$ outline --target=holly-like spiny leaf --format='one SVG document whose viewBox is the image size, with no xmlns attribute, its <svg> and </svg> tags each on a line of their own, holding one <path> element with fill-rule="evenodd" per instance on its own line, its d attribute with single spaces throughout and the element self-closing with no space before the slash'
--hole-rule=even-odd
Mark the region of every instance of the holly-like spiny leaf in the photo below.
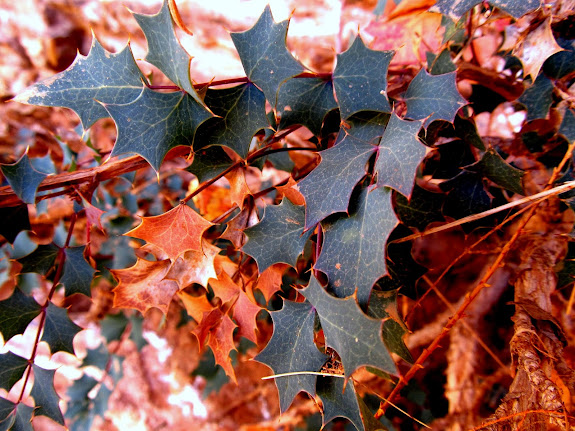
<svg viewBox="0 0 575 431">
<path fill-rule="evenodd" d="M 197 141 L 202 147 L 215 145 L 226 146 L 234 150 L 240 157 L 245 158 L 249 150 L 253 135 L 263 128 L 269 127 L 265 110 L 265 95 L 252 83 L 246 83 L 235 87 L 220 89 L 208 89 L 205 96 L 205 102 L 217 117 L 206 122 L 198 130 L 196 137 Z"/>
<path fill-rule="evenodd" d="M 194 151 L 194 157 L 191 165 L 186 170 L 195 175 L 200 183 L 204 182 L 213 178 L 222 173 L 233 164 L 232 160 L 226 153 L 222 147 L 218 146 L 211 146 L 213 147 L 202 148 Z"/>
<path fill-rule="evenodd" d="M 413 186 L 416 169 L 426 153 L 426 149 L 418 139 L 418 133 L 422 125 L 420 121 L 407 121 L 401 119 L 393 112 L 382 137 L 379 144 L 375 170 L 378 176 L 377 181 L 378 186 L 387 186 L 392 188 L 407 196 L 411 194 Z"/>
<path fill-rule="evenodd" d="M 46 245 L 40 244 L 32 253 L 17 260 L 22 266 L 21 273 L 38 273 L 44 275 L 53 267 L 60 249 L 52 243 Z"/>
<path fill-rule="evenodd" d="M 0 430 L 4 431 L 10 428 L 12 424 L 10 419 L 14 419 L 9 416 L 13 415 L 16 407 L 16 404 L 10 401 L 0 397 Z"/>
<path fill-rule="evenodd" d="M 157 172 L 165 156 L 171 148 L 182 145 L 192 147 L 198 126 L 213 115 L 208 110 L 187 93 L 181 92 L 163 93 L 154 91 L 146 87 L 136 99 L 126 104 L 103 104 L 116 124 L 118 131 L 118 136 L 112 152 L 112 157 L 127 153 L 133 153 L 142 156 Z"/>
<path fill-rule="evenodd" d="M 333 75 L 333 83 L 341 116 L 344 120 L 359 111 L 376 111 L 390 113 L 392 109 L 387 99 L 387 71 L 394 53 L 393 51 L 377 51 L 367 48 L 359 35 L 354 41 L 351 47 L 343 53 L 337 55 L 337 63 Z"/>
<path fill-rule="evenodd" d="M 165 278 L 176 281 L 181 289 L 196 283 L 206 287 L 210 278 L 216 278 L 217 276 L 214 266 L 214 259 L 221 250 L 221 249 L 204 240 L 202 240 L 202 251 L 189 250 L 180 255 L 172 265 Z"/>
<path fill-rule="evenodd" d="M 571 143 L 575 140 L 575 115 L 573 110 L 569 109 L 566 111 L 560 126 L 558 133 L 562 135 Z"/>
<path fill-rule="evenodd" d="M 297 303 L 285 300 L 281 311 L 270 312 L 273 322 L 273 334 L 267 345 L 254 359 L 269 366 L 275 374 L 306 371 L 313 372 L 318 372 L 329 357 L 319 351 L 314 342 L 314 331 L 315 311 L 309 302 Z M 286 412 L 295 397 L 301 390 L 315 397 L 317 376 L 309 374 L 276 377 L 275 381 L 279 395 L 281 412 Z"/>
<path fill-rule="evenodd" d="M 458 21 L 465 13 L 478 4 L 482 3 L 482 0 L 463 0 L 459 1 L 445 0 L 438 0 L 434 6 L 430 10 L 435 12 L 439 12 L 444 15 L 451 17 L 454 21 Z M 489 0 L 488 3 L 496 7 L 505 11 L 515 18 L 519 18 L 525 14 L 539 8 L 541 4 L 541 0 L 514 0 L 510 1 L 506 0 Z"/>
<path fill-rule="evenodd" d="M 407 117 L 416 120 L 425 120 L 425 126 L 436 120 L 442 119 L 452 123 L 458 110 L 467 103 L 459 93 L 457 89 L 455 80 L 456 76 L 455 72 L 438 75 L 430 75 L 425 69 L 421 69 L 409 85 L 404 98 L 407 106 Z"/>
<path fill-rule="evenodd" d="M 63 274 L 60 281 L 65 287 L 65 296 L 69 296 L 73 294 L 79 293 L 89 297 L 91 296 L 90 286 L 95 272 L 94 268 L 88 263 L 84 257 L 84 252 L 85 246 L 79 247 L 69 247 L 64 249 L 66 257 Z"/>
<path fill-rule="evenodd" d="M 245 72 L 250 81 L 256 84 L 263 92 L 270 103 L 275 107 L 278 89 L 283 82 L 303 71 L 303 66 L 291 55 L 286 46 L 286 40 L 288 25 L 288 21 L 283 21 L 279 23 L 274 22 L 269 5 L 265 9 L 255 25 L 247 31 L 235 33 L 231 33 L 231 37 L 240 57 Z"/>
<path fill-rule="evenodd" d="M 9 351 L 0 355 L 0 388 L 2 388 L 9 392 L 15 383 L 21 379 L 28 365 L 28 360 Z"/>
<path fill-rule="evenodd" d="M 171 263 L 169 260 L 156 261 L 149 261 L 142 259 L 138 259 L 135 265 L 129 268 L 116 270 L 111 270 L 112 274 L 120 281 L 114 290 L 114 306 L 122 308 L 134 308 L 145 314 L 149 308 L 155 307 L 159 309 L 166 315 L 173 296 L 178 290 L 178 285 L 175 281 L 166 279 Z"/>
<path fill-rule="evenodd" d="M 60 399 L 55 390 L 54 385 L 54 380 L 55 370 L 46 370 L 34 364 L 33 366 L 34 379 L 34 383 L 31 391 L 31 395 L 34 399 L 36 408 L 35 409 L 35 415 L 41 415 L 46 416 L 58 423 L 64 426 L 64 418 L 59 407 L 59 401 Z"/>
<path fill-rule="evenodd" d="M 46 316 L 43 334 L 41 340 L 47 342 L 50 348 L 52 354 L 61 351 L 67 352 L 75 355 L 73 344 L 73 340 L 76 334 L 83 329 L 77 325 L 69 318 L 67 309 L 57 306 L 50 302 L 46 310 Z"/>
<path fill-rule="evenodd" d="M 429 223 L 436 221 L 443 221 L 444 219 L 441 211 L 445 195 L 438 193 L 434 193 L 415 185 L 409 199 L 397 192 L 394 195 L 394 211 L 400 222 L 408 226 L 417 228 L 419 231 L 423 231 Z"/>
<path fill-rule="evenodd" d="M 0 422 L 0 431 L 34 431 L 34 428 L 32 426 L 32 416 L 34 412 L 34 408 L 21 402 L 16 405 L 16 407 L 12 417 L 10 417 L 3 422 Z"/>
<path fill-rule="evenodd" d="M 480 160 L 472 165 L 465 167 L 465 170 L 480 173 L 498 185 L 517 194 L 524 195 L 522 184 L 522 179 L 524 175 L 524 172 L 507 164 L 495 150 L 491 148 L 484 154 Z"/>
<path fill-rule="evenodd" d="M 334 219 L 329 219 L 321 224 L 324 230 L 324 240 L 319 258 L 315 264 L 315 268 L 325 273 L 328 277 L 330 287 L 339 298 L 344 298 L 355 294 L 359 305 L 366 305 L 369 299 L 373 285 L 377 280 L 386 274 L 385 255 L 385 245 L 389 235 L 397 223 L 392 207 L 390 189 L 381 187 L 370 190 L 366 188 L 362 190 L 354 203 L 350 207 L 350 216 L 342 215 Z"/>
<path fill-rule="evenodd" d="M 264 216 L 258 224 L 249 228 L 244 231 L 248 238 L 247 242 L 241 249 L 256 260 L 260 273 L 273 264 L 280 262 L 295 266 L 298 256 L 302 253 L 305 244 L 312 232 L 304 233 L 304 223 L 305 213 L 303 207 L 294 205 L 285 197 L 280 204 L 266 207 Z"/>
<path fill-rule="evenodd" d="M 564 49 L 564 51 L 557 52 L 548 58 L 543 65 L 543 70 L 546 76 L 557 79 L 562 78 L 575 71 L 575 39 L 565 39 L 558 37 L 556 40 L 560 47 Z"/>
<path fill-rule="evenodd" d="M 146 15 L 134 13 L 134 17 L 144 33 L 148 44 L 148 51 L 145 60 L 159 68 L 172 82 L 184 90 L 195 99 L 198 104 L 203 105 L 203 102 L 197 93 L 192 84 L 190 76 L 190 64 L 192 59 L 181 45 L 176 36 L 174 29 L 174 25 L 168 5 L 168 0 L 165 0 L 159 12 L 154 15 Z"/>
<path fill-rule="evenodd" d="M 552 102 L 553 88 L 553 84 L 550 79 L 541 74 L 535 81 L 521 96 L 517 101 L 527 108 L 527 115 L 526 120 L 529 121 L 540 118 L 545 118 L 548 116 L 550 107 Z"/>
<path fill-rule="evenodd" d="M 1 164 L 0 166 L 2 173 L 12 188 L 15 194 L 25 203 L 30 204 L 34 204 L 38 187 L 47 175 L 36 171 L 31 164 L 26 151 L 16 163 L 12 164 Z"/>
<path fill-rule="evenodd" d="M 396 367 L 382 338 L 382 321 L 366 316 L 357 303 L 353 296 L 346 299 L 340 299 L 330 295 L 312 275 L 308 286 L 301 292 L 317 311 L 322 329 L 323 329 L 327 346 L 333 348 L 340 356 L 344 369 L 346 381 L 355 370 L 362 366 L 371 366 L 394 375 L 397 374 Z"/>
<path fill-rule="evenodd" d="M 213 224 L 206 220 L 197 213 L 191 208 L 185 204 L 181 204 L 165 213 L 158 216 L 143 217 L 140 225 L 125 234 L 126 235 L 142 239 L 162 249 L 171 260 L 175 261 L 179 255 L 189 250 L 202 252 L 202 233 Z"/>
<path fill-rule="evenodd" d="M 464 171 L 450 180 L 446 181 L 440 185 L 441 190 L 448 191 L 443 210 L 444 214 L 457 219 L 488 210 L 491 206 L 491 196 L 486 192 L 482 177 L 475 173 Z"/>
<path fill-rule="evenodd" d="M 10 297 L 0 302 L 0 332 L 2 333 L 5 343 L 15 335 L 24 333 L 28 325 L 34 318 L 40 314 L 42 308 L 32 297 L 24 294 L 17 286 Z"/>
<path fill-rule="evenodd" d="M 111 104 L 126 104 L 136 99 L 141 93 L 143 86 L 143 77 L 128 46 L 116 54 L 109 53 L 102 47 L 94 36 L 88 57 L 79 55 L 71 66 L 66 70 L 28 88 L 13 100 L 34 105 L 66 107 L 75 111 L 80 118 L 84 130 L 88 130 L 97 120 L 110 116 L 99 102 Z"/>
<path fill-rule="evenodd" d="M 280 118 L 279 131 L 292 125 L 299 124 L 308 128 L 314 135 L 319 136 L 321 132 L 323 121 L 328 112 L 332 111 L 338 107 L 334 97 L 332 81 L 319 78 L 293 78 L 288 80 L 279 88 L 277 107 Z"/>
</svg>

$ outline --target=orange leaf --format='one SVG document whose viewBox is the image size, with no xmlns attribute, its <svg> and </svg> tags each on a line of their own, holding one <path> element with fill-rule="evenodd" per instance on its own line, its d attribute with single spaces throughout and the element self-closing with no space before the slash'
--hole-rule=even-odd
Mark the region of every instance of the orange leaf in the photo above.
<svg viewBox="0 0 575 431">
<path fill-rule="evenodd" d="M 226 229 L 221 236 L 222 239 L 226 239 L 232 242 L 235 248 L 239 249 L 245 244 L 245 237 L 243 230 L 258 223 L 259 221 L 257 214 L 257 210 L 254 205 L 246 205 L 239 214 L 232 219 L 227 225 Z"/>
<path fill-rule="evenodd" d="M 305 199 L 303 195 L 299 192 L 296 181 L 290 176 L 288 179 L 288 183 L 282 186 L 276 187 L 276 189 L 279 193 L 278 200 L 284 196 L 288 198 L 294 205 L 305 205 Z"/>
<path fill-rule="evenodd" d="M 238 335 L 244 337 L 257 344 L 257 338 L 256 331 L 257 327 L 256 320 L 257 315 L 262 308 L 251 301 L 248 297 L 246 293 L 240 290 L 238 298 L 234 306 L 233 312 L 233 316 L 239 327 Z"/>
<path fill-rule="evenodd" d="M 224 187 L 220 187 L 216 185 L 212 185 L 197 195 L 193 197 L 194 204 L 196 205 L 203 217 L 210 220 L 214 219 L 229 210 L 232 206 L 230 199 L 230 190 Z"/>
<path fill-rule="evenodd" d="M 150 261 L 138 259 L 135 265 L 129 268 L 116 270 L 111 270 L 112 274 L 118 279 L 119 283 L 117 287 L 113 289 L 114 295 L 114 299 L 113 303 L 114 307 L 127 308 L 134 308 L 145 314 L 148 309 L 155 307 L 159 309 L 166 315 L 173 296 L 178 289 L 177 283 L 171 280 L 164 279 L 169 269 L 171 264 L 169 260 L 157 261 Z"/>
<path fill-rule="evenodd" d="M 262 292 L 267 302 L 269 301 L 273 294 L 281 289 L 282 279 L 283 274 L 286 269 L 289 265 L 281 263 L 275 264 L 267 268 L 263 271 L 259 277 L 256 287 Z"/>
<path fill-rule="evenodd" d="M 196 322 L 201 323 L 203 316 L 205 312 L 211 312 L 214 308 L 207 298 L 205 294 L 198 296 L 193 296 L 185 292 L 178 292 L 177 294 L 182 301 L 187 312 Z"/>
<path fill-rule="evenodd" d="M 248 187 L 245 177 L 245 168 L 240 168 L 232 171 L 225 176 L 228 180 L 230 184 L 230 197 L 232 204 L 236 204 L 239 209 L 243 208 L 243 204 L 245 196 L 251 194 L 251 192 Z"/>
<path fill-rule="evenodd" d="M 222 303 L 225 303 L 235 298 L 241 290 L 240 288 L 225 271 L 219 272 L 218 279 L 211 279 L 210 284 L 214 292 L 214 295 L 222 300 Z"/>
<path fill-rule="evenodd" d="M 190 250 L 179 256 L 170 269 L 166 277 L 168 279 L 175 280 L 182 289 L 194 283 L 200 284 L 207 288 L 208 279 L 217 277 L 214 267 L 214 257 L 222 250 L 203 239 L 203 251 L 194 251 Z"/>
<path fill-rule="evenodd" d="M 129 232 L 125 234 L 134 237 L 142 239 L 159 247 L 166 252 L 169 258 L 173 261 L 182 253 L 188 250 L 202 251 L 202 244 L 201 239 L 203 232 L 213 224 L 206 220 L 185 204 L 181 204 L 164 214 L 158 216 L 148 217 L 143 217 L 141 224 Z"/>
<path fill-rule="evenodd" d="M 388 16 L 388 21 L 396 18 L 403 17 L 420 13 L 425 12 L 432 6 L 436 3 L 436 0 L 404 0 L 398 4 Z"/>
</svg>

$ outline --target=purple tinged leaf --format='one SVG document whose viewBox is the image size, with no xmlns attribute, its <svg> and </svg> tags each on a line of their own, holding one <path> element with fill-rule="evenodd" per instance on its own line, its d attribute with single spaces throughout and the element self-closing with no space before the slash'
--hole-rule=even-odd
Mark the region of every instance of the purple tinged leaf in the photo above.
<svg viewBox="0 0 575 431">
<path fill-rule="evenodd" d="M 392 188 L 408 197 L 411 194 L 414 182 L 414 177 L 419 164 L 426 154 L 426 148 L 418 139 L 418 133 L 422 125 L 421 121 L 408 121 L 400 119 L 395 113 L 393 113 L 382 137 L 378 149 L 378 155 L 375 166 L 375 170 L 378 176 L 377 181 L 378 186 L 387 186 Z"/>
<path fill-rule="evenodd" d="M 46 310 L 46 317 L 44 329 L 41 341 L 47 342 L 50 348 L 52 354 L 61 351 L 67 352 L 75 355 L 73 344 L 73 340 L 76 334 L 83 329 L 72 322 L 68 315 L 67 309 L 59 307 L 50 302 Z"/>
<path fill-rule="evenodd" d="M 370 111 L 391 112 L 392 110 L 387 98 L 387 71 L 394 53 L 393 51 L 377 51 L 367 48 L 360 37 L 356 37 L 351 47 L 343 53 L 337 55 L 337 63 L 333 75 L 333 83 L 338 104 L 340 108 L 341 117 L 345 119 L 360 111 Z"/>
<path fill-rule="evenodd" d="M 424 69 L 422 68 L 410 84 L 404 97 L 407 107 L 407 117 L 416 120 L 425 120 L 425 126 L 436 120 L 442 119 L 452 123 L 459 108 L 467 104 L 466 100 L 459 94 L 456 85 L 456 72 L 448 73 L 440 75 L 431 75 Z"/>
<path fill-rule="evenodd" d="M 0 332 L 2 333 L 5 343 L 15 335 L 24 333 L 28 325 L 35 317 L 39 315 L 41 311 L 41 306 L 32 297 L 24 294 L 17 286 L 10 297 L 0 302 Z"/>
<path fill-rule="evenodd" d="M 35 204 L 35 198 L 38 187 L 47 175 L 36 171 L 31 164 L 26 152 L 15 164 L 4 164 L 0 165 L 3 174 L 15 193 L 24 203 L 31 204 Z"/>
<path fill-rule="evenodd" d="M 59 407 L 59 401 L 60 399 L 55 390 L 54 385 L 54 380 L 55 370 L 47 370 L 33 364 L 34 384 L 31 391 L 31 395 L 34 399 L 36 408 L 35 409 L 35 415 L 42 415 L 48 417 L 61 425 L 64 425 L 64 418 Z"/>
<path fill-rule="evenodd" d="M 397 219 L 393 211 L 391 199 L 391 190 L 387 188 L 362 189 L 353 206 L 353 210 L 348 217 L 343 215 L 334 220 L 322 223 L 324 230 L 324 240 L 321 253 L 315 265 L 315 269 L 324 272 L 328 277 L 330 287 L 338 298 L 345 298 L 355 294 L 359 305 L 366 305 L 369 300 L 373 284 L 387 273 L 385 261 L 385 246 L 389 235 L 397 224 Z"/>
<path fill-rule="evenodd" d="M 115 122 L 118 130 L 118 137 L 112 152 L 112 156 L 128 153 L 138 154 L 148 161 L 157 172 L 165 156 L 171 148 L 181 145 L 192 146 L 198 126 L 206 120 L 211 117 L 211 113 L 190 96 L 183 92 L 161 93 L 145 88 L 137 99 L 130 103 L 122 105 L 105 104 L 105 106 Z"/>
<path fill-rule="evenodd" d="M 274 22 L 269 5 L 268 4 L 257 22 L 251 29 L 243 32 L 231 33 L 231 37 L 240 57 L 245 72 L 250 81 L 257 85 L 263 92 L 270 103 L 275 107 L 278 89 L 283 82 L 290 78 L 303 72 L 304 68 L 289 52 L 286 45 L 286 39 L 288 27 L 288 20 L 278 23 Z"/>
<path fill-rule="evenodd" d="M 302 252 L 311 232 L 304 233 L 304 219 L 305 215 L 303 206 L 296 206 L 288 199 L 284 198 L 280 204 L 266 207 L 265 213 L 260 223 L 245 230 L 248 240 L 241 250 L 255 258 L 260 273 L 273 264 L 280 262 L 295 266 L 298 257 Z"/>
<path fill-rule="evenodd" d="M 272 337 L 267 346 L 254 359 L 269 366 L 275 374 L 306 371 L 313 372 L 318 372 L 329 357 L 321 353 L 317 348 L 314 342 L 314 323 L 316 312 L 308 302 L 302 303 L 297 303 L 289 301 L 284 301 L 283 309 L 271 313 L 274 326 Z M 315 392 L 317 376 L 308 374 L 279 377 L 275 378 L 280 400 L 280 409 L 282 413 L 288 409 L 296 395 L 301 391 L 305 391 L 313 397 Z"/>
<path fill-rule="evenodd" d="M 137 98 L 143 89 L 143 77 L 128 46 L 118 53 L 114 54 L 107 51 L 102 47 L 94 36 L 91 49 L 87 57 L 79 55 L 71 66 L 66 70 L 28 88 L 13 100 L 33 105 L 66 107 L 75 111 L 80 118 L 84 130 L 88 130 L 97 120 L 110 116 L 99 102 L 114 104 L 125 104 Z"/>
<path fill-rule="evenodd" d="M 317 311 L 322 329 L 323 329 L 327 346 L 333 348 L 339 355 L 342 360 L 346 381 L 354 371 L 363 366 L 372 366 L 390 374 L 397 375 L 397 369 L 382 338 L 382 321 L 365 315 L 354 298 L 340 299 L 330 295 L 319 283 L 312 275 L 308 286 L 300 291 Z"/>
</svg>

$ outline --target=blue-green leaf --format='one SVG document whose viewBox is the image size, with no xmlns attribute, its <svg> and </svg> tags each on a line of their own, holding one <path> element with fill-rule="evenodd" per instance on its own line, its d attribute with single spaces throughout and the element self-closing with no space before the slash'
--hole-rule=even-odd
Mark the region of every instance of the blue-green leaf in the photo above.
<svg viewBox="0 0 575 431">
<path fill-rule="evenodd" d="M 26 152 L 15 164 L 1 164 L 0 167 L 3 174 L 15 193 L 24 203 L 31 204 L 35 204 L 35 198 L 38 187 L 47 175 L 36 171 L 32 166 Z"/>
<path fill-rule="evenodd" d="M 54 386 L 54 380 L 55 370 L 46 370 L 34 364 L 33 366 L 34 378 L 34 383 L 31 391 L 31 395 L 34 399 L 36 408 L 35 409 L 35 415 L 41 415 L 46 416 L 58 423 L 64 426 L 64 418 L 59 407 L 59 397 L 56 392 Z"/>
<path fill-rule="evenodd" d="M 68 315 L 67 309 L 59 307 L 50 302 L 46 310 L 46 317 L 44 331 L 41 340 L 47 342 L 50 348 L 52 354 L 62 351 L 74 354 L 73 340 L 76 334 L 83 329 L 72 322 Z"/>
<path fill-rule="evenodd" d="M 24 294 L 17 286 L 10 297 L 0 302 L 0 331 L 2 334 L 5 342 L 11 339 L 14 335 L 23 334 L 28 325 L 34 318 L 40 314 L 42 308 L 32 297 Z"/>
</svg>

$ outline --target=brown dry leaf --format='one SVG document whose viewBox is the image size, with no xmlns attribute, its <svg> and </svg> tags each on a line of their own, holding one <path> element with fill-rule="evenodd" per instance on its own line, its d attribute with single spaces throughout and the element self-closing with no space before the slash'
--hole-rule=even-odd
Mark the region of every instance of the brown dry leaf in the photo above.
<svg viewBox="0 0 575 431">
<path fill-rule="evenodd" d="M 162 215 L 149 217 L 143 217 L 141 224 L 134 229 L 125 234 L 126 235 L 142 239 L 159 247 L 166 252 L 169 258 L 173 261 L 182 253 L 188 250 L 202 251 L 202 233 L 213 224 L 206 220 L 185 204 L 181 204 Z"/>
<path fill-rule="evenodd" d="M 259 222 L 257 211 L 255 205 L 249 204 L 244 207 L 239 214 L 234 217 L 227 225 L 226 229 L 220 238 L 230 240 L 236 249 L 240 249 L 245 243 L 245 234 L 242 232 L 247 228 L 253 226 Z"/>
<path fill-rule="evenodd" d="M 210 278 L 218 278 L 214 266 L 214 258 L 222 250 L 203 239 L 202 246 L 203 251 L 196 251 L 190 250 L 179 256 L 173 264 L 168 273 L 165 279 L 170 279 L 176 281 L 181 289 L 182 289 L 194 283 L 200 284 L 206 288 Z"/>
<path fill-rule="evenodd" d="M 178 289 L 177 283 L 172 280 L 164 280 L 171 264 L 170 260 L 157 261 L 149 261 L 138 258 L 136 264 L 130 268 L 115 270 L 111 270 L 112 274 L 118 279 L 119 283 L 113 291 L 114 295 L 113 306 L 121 308 L 134 308 L 145 314 L 148 309 L 155 307 L 159 309 L 166 315 L 172 298 Z"/>
<path fill-rule="evenodd" d="M 290 176 L 286 185 L 280 186 L 275 188 L 279 192 L 278 199 L 282 199 L 285 195 L 294 205 L 305 205 L 305 199 L 303 195 L 299 192 L 296 181 Z"/>
<path fill-rule="evenodd" d="M 225 176 L 228 180 L 230 184 L 230 197 L 232 204 L 236 204 L 239 209 L 243 208 L 244 198 L 251 193 L 247 184 L 245 176 L 245 168 L 240 168 L 232 171 Z"/>
<path fill-rule="evenodd" d="M 222 303 L 225 303 L 229 301 L 234 299 L 240 293 L 241 289 L 232 279 L 225 271 L 221 271 L 219 274 L 217 279 L 210 279 L 210 285 L 214 291 L 214 295 L 222 300 Z"/>
<path fill-rule="evenodd" d="M 547 17 L 536 29 L 532 30 L 528 27 L 527 35 L 513 50 L 513 54 L 517 56 L 521 61 L 524 67 L 524 73 L 525 77 L 529 75 L 535 80 L 543 64 L 547 58 L 556 53 L 563 50 L 557 43 L 553 35 L 551 27 L 551 19 Z"/>
<path fill-rule="evenodd" d="M 260 275 L 257 283 L 256 288 L 260 290 L 268 303 L 273 294 L 281 289 L 282 279 L 283 274 L 290 265 L 279 263 L 271 266 L 265 269 Z"/>
<path fill-rule="evenodd" d="M 205 294 L 198 296 L 193 296 L 185 292 L 181 291 L 176 293 L 182 301 L 187 312 L 197 323 L 201 323 L 205 312 L 210 313 L 214 308 L 207 298 Z"/>
<path fill-rule="evenodd" d="M 257 315 L 262 308 L 251 301 L 248 297 L 246 293 L 241 290 L 240 289 L 238 298 L 234 306 L 233 312 L 233 316 L 239 327 L 238 335 L 244 337 L 257 344 L 257 338 L 256 331 L 257 327 L 256 320 Z"/>
<path fill-rule="evenodd" d="M 388 16 L 388 20 L 420 13 L 425 12 L 432 6 L 436 3 L 436 0 L 403 0 L 398 4 Z"/>
</svg>

